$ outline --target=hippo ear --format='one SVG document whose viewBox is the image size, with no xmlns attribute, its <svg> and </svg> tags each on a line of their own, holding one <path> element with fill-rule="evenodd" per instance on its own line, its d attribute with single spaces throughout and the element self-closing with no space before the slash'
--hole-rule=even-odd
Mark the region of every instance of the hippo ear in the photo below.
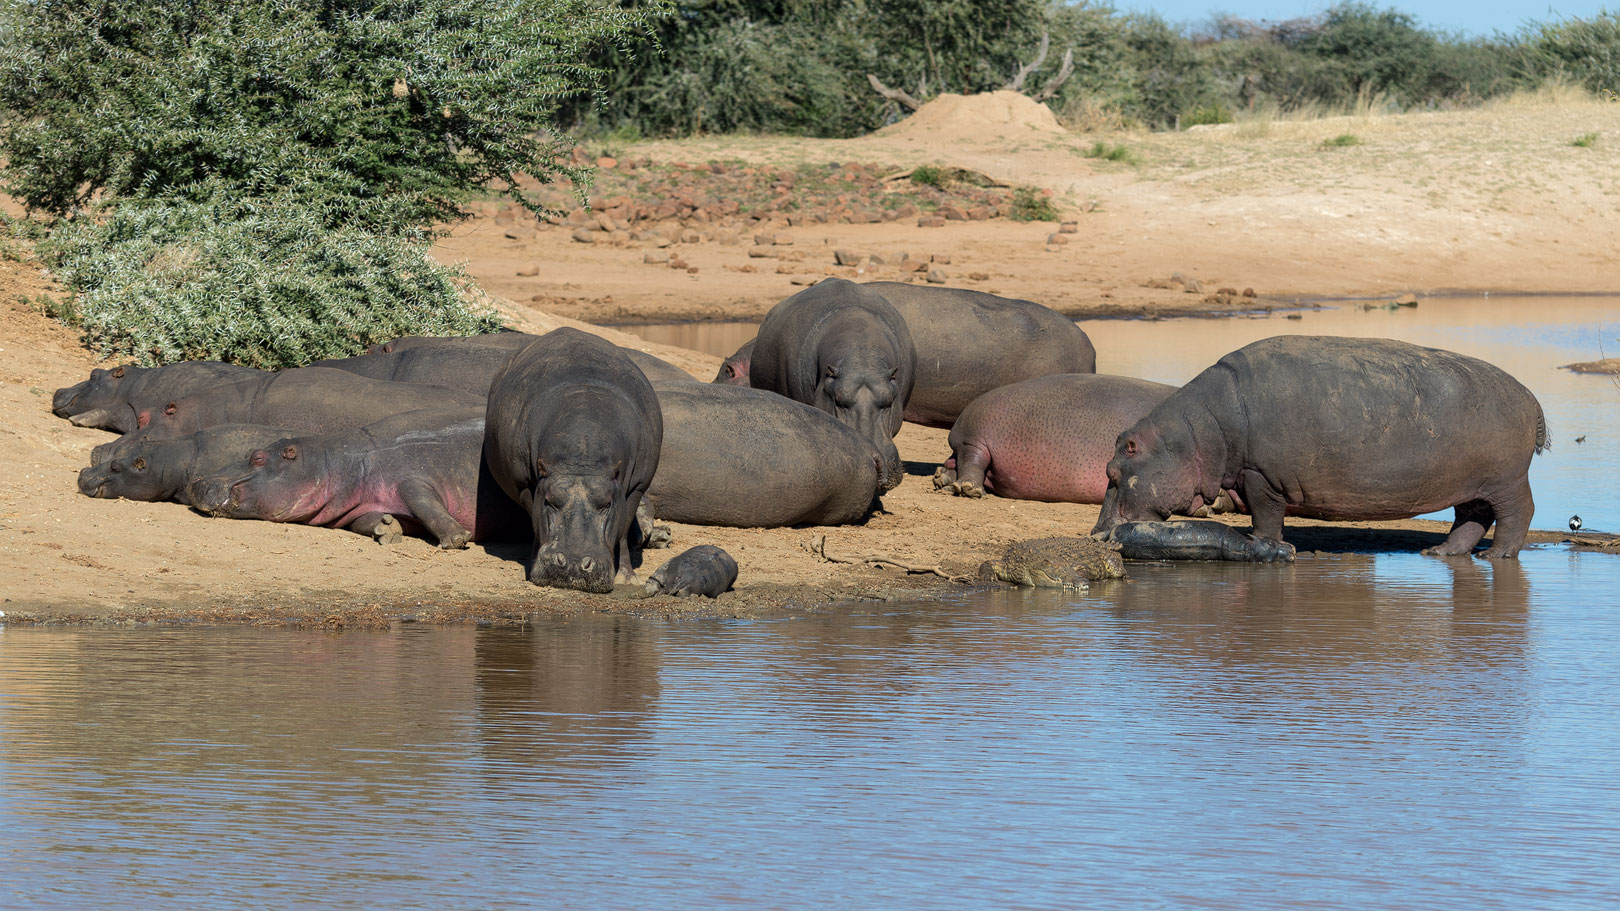
<svg viewBox="0 0 1620 911">
<path fill-rule="evenodd" d="M 297 444 L 289 444 L 281 451 L 281 458 L 285 460 L 294 460 L 298 458 L 299 452 Z"/>
<path fill-rule="evenodd" d="M 394 345 L 390 342 L 391 343 L 385 343 L 382 347 L 382 353 L 393 353 L 394 349 Z"/>
<path fill-rule="evenodd" d="M 549 470 L 541 458 L 537 457 L 535 463 L 537 472 L 540 477 L 544 477 L 549 474 Z"/>
<path fill-rule="evenodd" d="M 1137 440 L 1133 437 L 1126 438 L 1124 451 L 1127 456 L 1133 456 L 1137 454 L 1140 448 Z"/>
<path fill-rule="evenodd" d="M 612 471 L 611 478 L 614 482 L 617 482 L 621 476 L 623 468 L 623 459 L 614 464 Z"/>
<path fill-rule="evenodd" d="M 172 401 L 164 408 L 164 414 L 171 416 L 177 412 L 177 403 Z"/>
<path fill-rule="evenodd" d="M 138 457 L 131 463 L 134 470 L 144 470 L 147 466 L 146 459 Z"/>
<path fill-rule="evenodd" d="M 727 363 L 723 365 L 723 371 L 726 377 L 731 378 L 735 378 L 737 375 L 737 371 L 735 365 Z"/>
<path fill-rule="evenodd" d="M 125 374 L 126 370 L 125 366 L 120 365 L 114 369 L 111 374 L 113 378 L 122 378 Z"/>
<path fill-rule="evenodd" d="M 150 411 L 140 411 L 137 416 L 137 429 L 144 429 L 150 424 L 151 418 Z"/>
</svg>

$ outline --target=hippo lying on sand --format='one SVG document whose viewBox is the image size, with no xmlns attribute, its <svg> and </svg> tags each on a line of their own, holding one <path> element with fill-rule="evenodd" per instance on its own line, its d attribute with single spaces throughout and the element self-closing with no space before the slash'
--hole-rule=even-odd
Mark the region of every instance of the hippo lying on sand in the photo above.
<svg viewBox="0 0 1620 911">
<path fill-rule="evenodd" d="M 78 483 L 81 492 L 92 497 L 154 501 L 173 500 L 190 504 L 187 488 L 192 481 L 235 469 L 245 470 L 254 451 L 269 446 L 279 439 L 293 435 L 295 431 L 280 427 L 246 424 L 224 424 L 171 440 L 134 440 L 139 434 L 127 435 L 104 452 L 104 458 L 80 472 Z"/>
<path fill-rule="evenodd" d="M 1288 336 L 1258 341 L 1226 356 L 1169 397 L 1119 439 L 1108 467 L 1109 489 L 1094 531 L 1101 534 L 1124 522 L 1165 519 L 1172 514 L 1185 515 L 1229 489 L 1235 490 L 1252 515 L 1255 537 L 1280 544 L 1285 512 L 1321 519 L 1391 520 L 1455 506 L 1457 516 L 1447 541 L 1424 552 L 1450 556 L 1470 553 L 1494 521 L 1494 543 L 1481 556 L 1511 558 L 1521 549 L 1535 509 L 1527 476 L 1532 455 L 1549 447 L 1543 412 L 1532 394 L 1503 370 L 1471 357 L 1391 340 Z"/>
<path fill-rule="evenodd" d="M 193 484 L 189 497 L 192 506 L 218 516 L 351 529 L 390 542 L 401 528 L 416 534 L 424 530 L 443 548 L 464 548 L 470 540 L 522 537 L 527 532 L 524 514 L 497 488 L 484 466 L 482 453 L 485 429 L 483 407 L 407 412 L 360 428 L 323 435 L 284 437 L 252 453 L 240 470 L 204 478 Z"/>
<path fill-rule="evenodd" d="M 257 423 L 289 427 L 310 435 L 360 427 L 393 415 L 428 408 L 458 408 L 482 406 L 483 396 L 432 386 L 376 380 L 329 368 L 308 367 L 282 371 L 256 379 L 214 388 L 138 414 L 139 427 L 151 430 L 148 439 L 176 438 L 209 427 L 227 423 Z"/>
<path fill-rule="evenodd" d="M 503 332 L 463 337 L 437 337 L 407 336 L 367 349 L 367 353 L 359 357 L 316 362 L 310 365 L 342 369 L 373 378 L 444 386 L 485 395 L 494 374 L 519 350 L 541 336 L 519 332 Z M 690 374 L 678 367 L 653 355 L 621 345 L 621 349 L 651 381 L 697 381 Z"/>
<path fill-rule="evenodd" d="M 903 468 L 893 438 L 901 427 L 917 368 L 917 356 L 904 318 L 878 294 L 848 280 L 828 279 L 777 304 L 765 317 L 756 340 L 748 378 L 753 388 L 774 392 L 824 411 L 854 429 L 877 449 L 884 459 L 884 491 L 898 485 L 903 477 Z"/>
<path fill-rule="evenodd" d="M 658 400 L 648 380 L 619 348 L 595 336 L 565 327 L 546 334 L 521 350 L 495 378 L 489 391 L 486 454 L 492 475 L 503 490 L 529 513 L 535 538 L 527 579 L 533 583 L 598 592 L 611 592 L 616 575 L 623 581 L 634 580 L 628 534 L 639 504 L 657 471 L 664 426 Z"/>
<path fill-rule="evenodd" d="M 647 493 L 655 518 L 692 524 L 744 527 L 775 527 L 804 524 L 837 525 L 863 522 L 877 502 L 884 465 L 875 447 L 852 429 L 813 407 L 759 390 L 700 383 L 654 384 L 663 417 L 663 442 L 657 472 Z"/>
<path fill-rule="evenodd" d="M 265 371 L 213 361 L 192 361 L 155 368 L 144 368 L 131 364 L 109 369 L 95 369 L 86 381 L 57 390 L 53 397 L 53 414 L 67 418 L 76 425 L 127 433 L 137 429 L 137 412 L 163 405 L 170 401 L 220 386 L 268 375 Z"/>
<path fill-rule="evenodd" d="M 1091 374 L 1066 374 L 1034 378 L 991 390 L 972 402 L 962 413 L 949 433 L 951 455 L 934 477 L 934 485 L 962 496 L 980 497 L 987 491 L 1003 497 L 1053 502 L 1102 503 L 1108 484 L 1106 467 L 1119 434 L 1132 426 L 1174 391 L 1176 387 L 1125 377 Z"/>
<path fill-rule="evenodd" d="M 713 545 L 699 545 L 677 555 L 654 572 L 645 586 L 647 595 L 667 594 L 678 597 L 697 595 L 714 598 L 730 589 L 737 577 L 738 569 L 736 562 L 725 550 Z"/>
</svg>

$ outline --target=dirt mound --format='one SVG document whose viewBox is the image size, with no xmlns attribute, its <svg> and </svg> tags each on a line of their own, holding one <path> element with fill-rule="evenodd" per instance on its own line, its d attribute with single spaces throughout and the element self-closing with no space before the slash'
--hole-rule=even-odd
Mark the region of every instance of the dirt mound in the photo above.
<svg viewBox="0 0 1620 911">
<path fill-rule="evenodd" d="M 981 141 L 988 137 L 1017 138 L 1032 134 L 1067 134 L 1049 108 L 1021 93 L 1010 91 L 997 91 L 966 96 L 948 93 L 936 96 L 904 120 L 878 131 L 877 135 L 890 138 L 928 138 L 934 140 L 954 140 Z"/>
</svg>

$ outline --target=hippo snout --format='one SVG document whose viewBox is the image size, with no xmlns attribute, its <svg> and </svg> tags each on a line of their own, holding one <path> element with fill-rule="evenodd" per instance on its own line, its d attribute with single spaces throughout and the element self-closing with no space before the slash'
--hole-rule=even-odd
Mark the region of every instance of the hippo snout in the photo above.
<svg viewBox="0 0 1620 911">
<path fill-rule="evenodd" d="M 191 481 L 187 486 L 187 500 L 196 510 L 215 516 L 226 515 L 239 501 L 238 485 L 224 479 L 197 478 Z"/>
<path fill-rule="evenodd" d="M 879 446 L 879 488 L 881 493 L 885 493 L 899 486 L 904 477 L 904 467 L 897 449 L 891 441 L 883 441 L 885 445 Z"/>
<path fill-rule="evenodd" d="M 55 416 L 66 418 L 74 414 L 73 408 L 82 391 L 83 383 L 77 385 L 58 389 L 53 395 L 52 404 L 52 411 Z"/>
<path fill-rule="evenodd" d="M 78 477 L 78 486 L 82 494 L 96 498 L 104 498 L 108 477 L 106 471 L 100 467 L 92 466 L 81 470 Z"/>
<path fill-rule="evenodd" d="M 533 584 L 554 587 L 575 589 L 594 593 L 608 593 L 613 590 L 614 576 L 611 561 L 603 558 L 586 555 L 573 557 L 558 551 L 542 551 L 532 562 L 527 578 Z"/>
</svg>

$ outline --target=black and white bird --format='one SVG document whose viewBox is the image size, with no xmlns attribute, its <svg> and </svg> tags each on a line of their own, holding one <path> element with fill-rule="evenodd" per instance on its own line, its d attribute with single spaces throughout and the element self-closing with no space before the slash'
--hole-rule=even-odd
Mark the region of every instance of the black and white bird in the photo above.
<svg viewBox="0 0 1620 911">
<path fill-rule="evenodd" d="M 1571 531 L 1579 531 L 1582 527 L 1583 523 L 1579 515 L 1573 515 L 1569 521 L 1569 527 Z"/>
</svg>

